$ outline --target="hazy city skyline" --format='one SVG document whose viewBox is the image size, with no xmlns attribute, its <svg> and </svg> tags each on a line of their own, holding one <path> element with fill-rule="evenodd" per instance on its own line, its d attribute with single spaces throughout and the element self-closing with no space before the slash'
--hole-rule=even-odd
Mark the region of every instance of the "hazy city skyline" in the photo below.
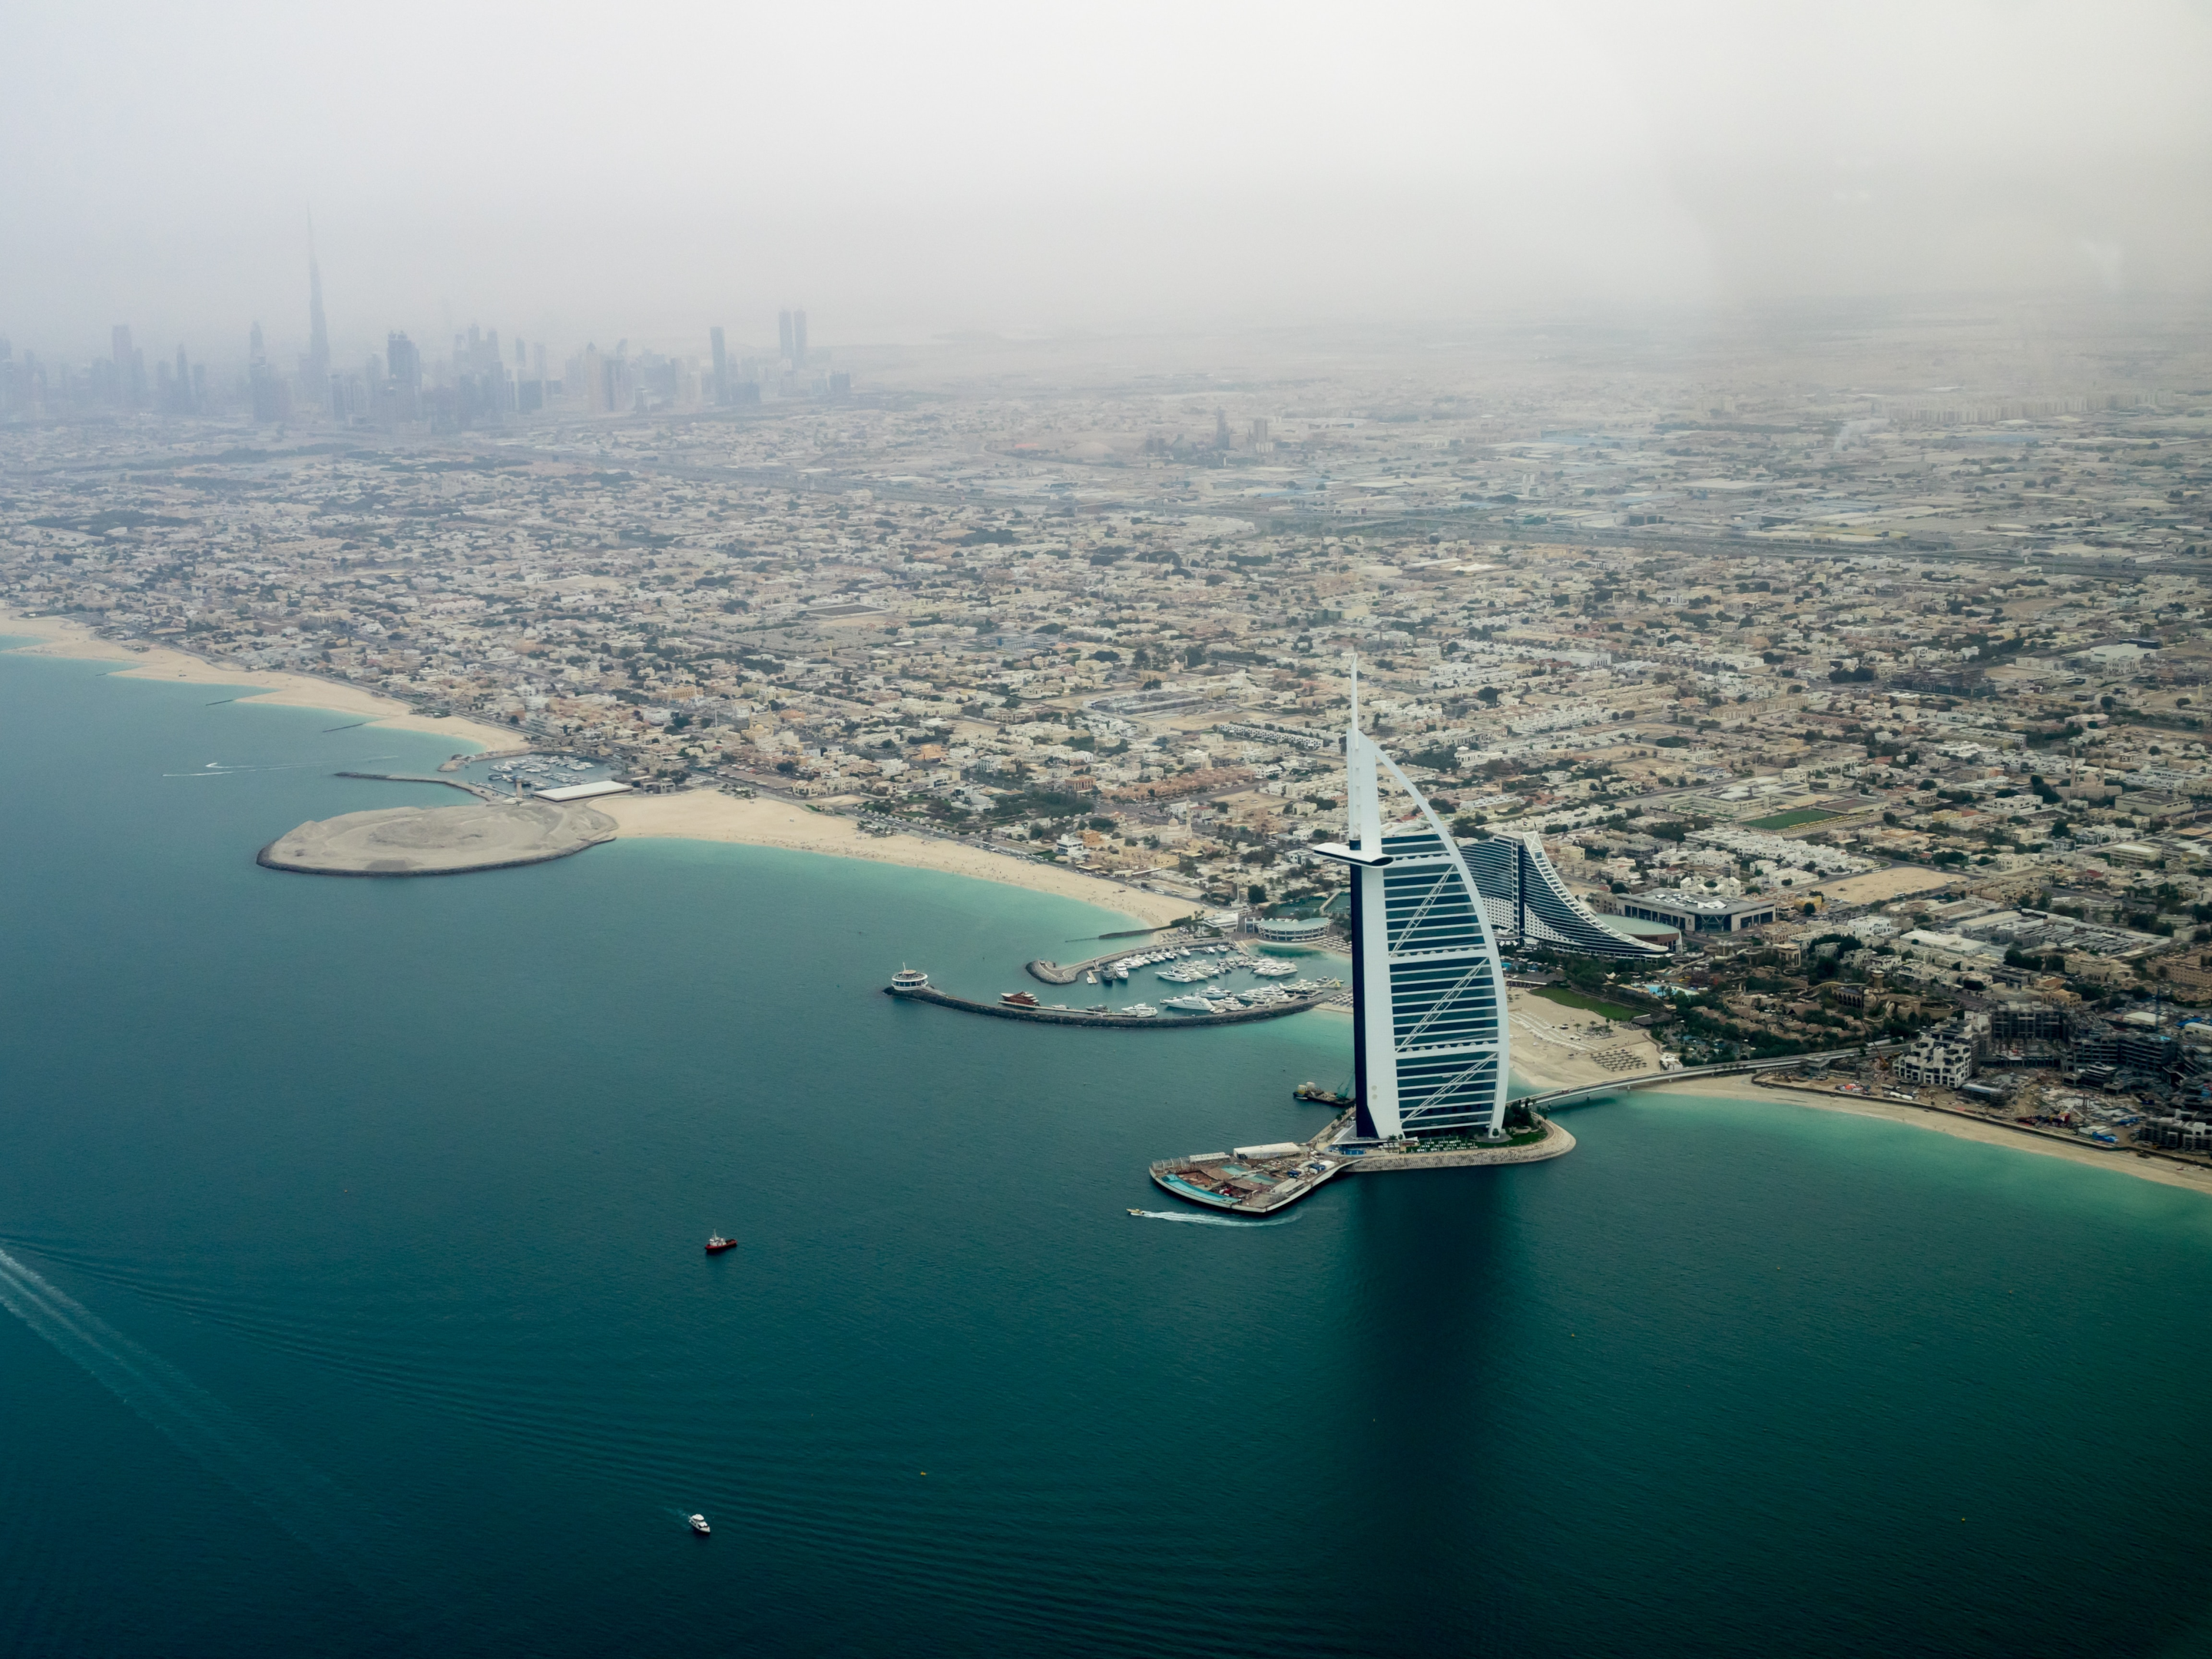
<svg viewBox="0 0 2212 1659">
<path fill-rule="evenodd" d="M 495 315 L 529 337 L 673 339 L 768 315 L 804 292 L 848 339 L 916 340 L 945 331 L 1472 317 L 1522 307 L 1713 307 L 1777 296 L 1950 291 L 2165 295 L 2200 285 L 2212 118 L 2195 94 L 2212 41 L 2204 9 L 2185 4 L 1879 6 L 1787 18 L 1751 6 L 1303 9 L 1061 13 L 1054 28 L 974 0 L 922 15 L 864 3 L 804 15 L 653 7 L 613 27 L 578 9 L 388 8 L 370 21 L 231 5 L 193 11 L 33 5 L 15 16 L 16 59 L 40 64 L 0 111 L 11 155 L 36 159 L 0 181 L 0 210 L 20 231 L 0 244 L 1 331 L 55 350 L 92 351 L 127 316 L 142 339 L 207 346 L 260 319 L 276 343 L 305 331 L 299 289 L 313 213 L 337 362 L 401 326 L 431 337 Z"/>
</svg>

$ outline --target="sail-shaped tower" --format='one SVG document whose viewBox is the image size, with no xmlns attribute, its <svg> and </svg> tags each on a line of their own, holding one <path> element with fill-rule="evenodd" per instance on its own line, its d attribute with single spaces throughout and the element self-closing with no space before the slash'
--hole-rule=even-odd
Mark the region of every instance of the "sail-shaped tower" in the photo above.
<svg viewBox="0 0 2212 1659">
<path fill-rule="evenodd" d="M 1317 845 L 1313 853 L 1347 866 L 1351 878 L 1358 1133 L 1379 1139 L 1448 1132 L 1491 1136 L 1503 1133 L 1509 1089 L 1510 1051 L 1503 966 L 1481 897 L 1462 851 L 1431 806 L 1381 747 L 1359 730 L 1356 661 L 1346 744 L 1348 817 L 1346 842 Z M 1384 825 L 1380 802 L 1380 773 L 1387 769 L 1417 809 L 1413 820 Z"/>
</svg>

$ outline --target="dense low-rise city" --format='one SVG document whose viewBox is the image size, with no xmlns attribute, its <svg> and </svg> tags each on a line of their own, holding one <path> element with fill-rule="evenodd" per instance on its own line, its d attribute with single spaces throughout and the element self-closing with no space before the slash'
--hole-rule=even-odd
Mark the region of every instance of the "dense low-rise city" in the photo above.
<svg viewBox="0 0 2212 1659">
<path fill-rule="evenodd" d="M 18 613 L 75 617 L 125 645 L 315 675 L 514 729 L 516 744 L 600 763 L 642 789 L 771 793 L 890 830 L 956 836 L 1254 917 L 1332 919 L 1343 874 L 1304 850 L 1342 826 L 1340 744 L 1357 655 L 1364 716 L 1464 836 L 1534 836 L 1588 910 L 1670 955 L 1653 973 L 1536 950 L 1521 967 L 1649 1027 L 1688 1062 L 1894 1039 L 1880 1078 L 2012 1119 L 2201 1151 L 2212 1115 L 2212 1030 L 2185 1012 L 2212 995 L 2212 762 L 2204 742 L 2212 388 L 2154 323 L 2073 333 L 2019 371 L 2015 324 L 1907 316 L 1852 330 L 1642 343 L 1563 333 L 1443 344 L 1306 343 L 1297 375 L 1239 369 L 1237 342 L 1138 344 L 1118 363 L 1048 340 L 825 352 L 786 311 L 775 349 L 556 353 L 471 330 L 434 362 L 398 332 L 362 373 L 331 372 L 318 294 L 297 374 L 277 375 L 259 341 L 226 392 L 183 353 L 149 383 L 125 331 L 90 370 L 8 353 L 0 438 L 0 597 Z"/>
</svg>

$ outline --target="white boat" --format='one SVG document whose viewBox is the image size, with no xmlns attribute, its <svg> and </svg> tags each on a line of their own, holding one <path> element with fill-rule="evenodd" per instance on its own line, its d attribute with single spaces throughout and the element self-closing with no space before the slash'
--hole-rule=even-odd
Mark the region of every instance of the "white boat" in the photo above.
<svg viewBox="0 0 2212 1659">
<path fill-rule="evenodd" d="M 1215 1012 L 1213 1005 L 1203 996 L 1194 994 L 1167 999 L 1164 1005 L 1167 1009 L 1194 1013 L 1211 1013 Z"/>
<path fill-rule="evenodd" d="M 712 1530 L 705 1516 L 702 1514 L 694 1513 L 687 1517 L 687 1523 L 694 1533 L 702 1535 L 708 1535 Z"/>
<path fill-rule="evenodd" d="M 1140 1001 L 1125 1006 L 1119 1011 L 1123 1016 L 1140 1018 L 1156 1018 L 1160 1011 L 1148 1004 Z"/>
</svg>

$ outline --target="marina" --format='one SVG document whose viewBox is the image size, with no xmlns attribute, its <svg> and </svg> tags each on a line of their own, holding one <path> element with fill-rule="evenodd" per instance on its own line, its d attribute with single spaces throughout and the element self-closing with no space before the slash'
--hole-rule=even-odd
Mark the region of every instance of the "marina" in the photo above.
<svg viewBox="0 0 2212 1659">
<path fill-rule="evenodd" d="M 1031 992 L 1011 992 L 993 1003 L 957 996 L 933 988 L 924 971 L 902 969 L 884 989 L 886 995 L 977 1013 L 1047 1024 L 1117 1030 L 1186 1029 L 1248 1023 L 1301 1012 L 1325 1005 L 1343 988 L 1338 981 L 1301 981 L 1288 987 L 1266 986 L 1210 1000 L 1171 998 L 1164 1006 L 1172 1014 L 1146 1002 L 1073 1007 L 1063 1004 L 1045 1004 Z"/>
</svg>

